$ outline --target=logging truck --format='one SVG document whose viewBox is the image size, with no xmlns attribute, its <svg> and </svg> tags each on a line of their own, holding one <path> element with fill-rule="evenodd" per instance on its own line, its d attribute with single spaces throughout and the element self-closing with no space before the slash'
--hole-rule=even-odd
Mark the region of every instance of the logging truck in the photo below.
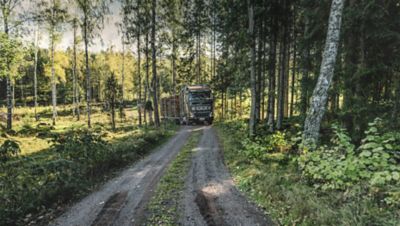
<svg viewBox="0 0 400 226">
<path fill-rule="evenodd" d="M 212 124 L 214 117 L 214 102 L 211 89 L 206 85 L 188 85 L 183 87 L 178 95 L 174 95 L 167 97 L 161 99 L 161 115 L 163 120 L 167 120 L 174 121 L 178 123 L 187 125 L 195 123 L 203 123 Z"/>
</svg>

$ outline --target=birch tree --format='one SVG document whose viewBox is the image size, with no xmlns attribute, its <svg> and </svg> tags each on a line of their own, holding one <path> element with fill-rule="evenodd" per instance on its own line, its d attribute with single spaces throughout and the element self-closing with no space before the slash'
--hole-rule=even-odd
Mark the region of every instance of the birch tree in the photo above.
<svg viewBox="0 0 400 226">
<path fill-rule="evenodd" d="M 85 63 L 86 87 L 87 121 L 88 127 L 91 128 L 91 101 L 92 97 L 91 90 L 91 78 L 89 60 L 89 48 L 92 40 L 97 33 L 104 25 L 104 17 L 109 11 L 108 5 L 113 0 L 74 0 L 77 6 L 77 8 L 80 12 L 79 23 L 81 27 L 85 51 Z"/>
<path fill-rule="evenodd" d="M 37 80 L 38 62 L 38 52 L 39 40 L 40 32 L 39 23 L 37 20 L 36 24 L 37 22 L 35 29 L 34 51 L 34 110 L 35 120 L 38 121 L 39 119 L 37 112 L 38 102 L 38 84 Z"/>
<path fill-rule="evenodd" d="M 57 85 L 55 69 L 55 62 L 54 60 L 55 56 L 56 40 L 62 24 L 65 20 L 67 16 L 67 11 L 62 5 L 60 0 L 51 0 L 50 2 L 46 1 L 42 2 L 43 11 L 41 13 L 42 18 L 48 25 L 49 36 L 50 41 L 51 61 L 51 76 L 52 98 L 52 122 L 53 126 L 56 125 L 57 111 Z"/>
<path fill-rule="evenodd" d="M 79 43 L 79 41 L 77 35 L 78 23 L 79 23 L 77 18 L 76 17 L 72 20 L 73 36 L 73 57 L 72 62 L 73 66 L 72 70 L 73 82 L 73 98 L 74 112 L 74 116 L 76 115 L 78 122 L 80 119 L 80 109 L 79 90 L 78 80 L 77 59 L 77 47 Z"/>
<path fill-rule="evenodd" d="M 332 2 L 327 35 L 319 77 L 311 99 L 310 108 L 307 114 L 304 127 L 303 142 L 306 147 L 314 148 L 318 141 L 319 135 L 320 125 L 326 109 L 328 94 L 328 90 L 331 84 L 334 72 L 339 43 L 340 32 L 344 2 L 346 0 L 333 0 Z"/>
<path fill-rule="evenodd" d="M 0 3 L 2 20 L 3 24 L 3 31 L 5 35 L 5 39 L 9 39 L 10 27 L 10 21 L 12 18 L 14 11 L 16 7 L 21 1 L 22 0 L 1 0 Z M 4 71 L 5 73 L 4 77 L 6 78 L 6 82 L 7 108 L 7 129 L 10 130 L 12 129 L 12 118 L 13 104 L 11 86 L 10 63 L 11 63 L 10 59 L 5 58 L 6 66 Z"/>
</svg>

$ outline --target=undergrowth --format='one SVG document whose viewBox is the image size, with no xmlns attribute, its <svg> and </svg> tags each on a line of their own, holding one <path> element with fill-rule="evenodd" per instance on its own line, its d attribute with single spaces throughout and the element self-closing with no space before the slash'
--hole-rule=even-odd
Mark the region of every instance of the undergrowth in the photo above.
<svg viewBox="0 0 400 226">
<path fill-rule="evenodd" d="M 0 150 L 8 149 L 7 161 L 0 162 L 0 225 L 13 225 L 42 224 L 67 203 L 77 199 L 88 193 L 95 185 L 102 181 L 114 170 L 119 169 L 140 158 L 171 135 L 173 130 L 155 130 L 145 129 L 121 138 L 112 141 L 104 140 L 104 134 L 100 131 L 95 132 L 83 129 L 74 129 L 61 134 L 53 134 L 52 145 L 49 149 L 27 156 L 15 157 L 12 151 L 18 152 L 17 146 L 4 143 Z"/>
<path fill-rule="evenodd" d="M 217 124 L 217 129 L 223 145 L 225 161 L 232 174 L 237 185 L 244 192 L 256 203 L 260 205 L 273 220 L 280 225 L 400 225 L 399 196 L 399 181 L 397 176 L 398 168 L 399 134 L 381 129 L 379 119 L 371 124 L 361 146 L 356 148 L 351 142 L 345 131 L 338 126 L 334 126 L 332 139 L 330 143 L 313 152 L 308 152 L 300 149 L 301 135 L 293 131 L 286 131 L 260 134 L 256 139 L 244 139 L 247 134 L 247 126 L 243 121 L 229 122 Z"/>
</svg>

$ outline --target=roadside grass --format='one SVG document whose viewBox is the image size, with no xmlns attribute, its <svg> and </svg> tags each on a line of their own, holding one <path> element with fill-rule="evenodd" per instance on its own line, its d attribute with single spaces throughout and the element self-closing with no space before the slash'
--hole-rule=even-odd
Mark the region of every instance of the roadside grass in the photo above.
<svg viewBox="0 0 400 226">
<path fill-rule="evenodd" d="M 180 214 L 179 211 L 179 203 L 182 198 L 185 182 L 185 178 L 190 167 L 192 153 L 198 144 L 202 132 L 194 132 L 190 137 L 185 145 L 159 182 L 154 195 L 150 201 L 146 209 L 146 221 L 145 225 L 161 225 L 166 226 L 179 225 Z"/>
<path fill-rule="evenodd" d="M 94 124 L 93 129 L 88 130 L 78 126 L 68 127 L 68 120 L 64 117 L 60 117 L 59 124 L 63 128 L 55 132 L 51 130 L 43 139 L 35 133 L 22 136 L 18 135 L 12 136 L 11 139 L 15 138 L 20 144 L 23 154 L 0 164 L 0 225 L 43 225 L 61 212 L 68 204 L 85 196 L 120 169 L 140 159 L 175 133 L 177 126 L 169 125 L 160 129 L 149 127 L 138 128 L 132 125 L 122 125 L 115 131 L 110 130 L 105 117 L 103 117 L 103 124 Z"/>
<path fill-rule="evenodd" d="M 0 144 L 9 139 L 16 141 L 19 145 L 21 149 L 20 155 L 28 155 L 48 149 L 53 145 L 51 138 L 50 140 L 52 134 L 61 134 L 73 129 L 82 129 L 87 128 L 86 114 L 82 110 L 81 118 L 79 122 L 72 115 L 72 105 L 67 105 L 65 106 L 59 106 L 59 114 L 57 118 L 56 127 L 51 125 L 52 122 L 51 107 L 38 107 L 38 113 L 40 117 L 39 121 L 35 121 L 33 108 L 25 107 L 19 107 L 15 108 L 14 113 L 15 117 L 13 123 L 13 131 L 5 133 L 1 131 L 1 124 L 0 127 Z M 105 131 L 105 139 L 111 141 L 117 138 L 121 138 L 131 133 L 138 131 L 136 119 L 137 115 L 136 109 L 125 109 L 125 119 L 121 121 L 120 117 L 116 117 L 116 123 L 117 129 L 112 132 L 110 125 L 110 116 L 105 112 L 101 112 L 100 107 L 93 107 L 93 113 L 91 118 L 94 131 Z M 0 108 L 0 112 L 6 112 L 6 108 Z"/>
<path fill-rule="evenodd" d="M 247 195 L 250 199 L 261 207 L 271 218 L 275 222 L 279 225 L 394 225 L 400 225 L 400 210 L 381 205 L 377 199 L 367 195 L 363 192 L 366 185 L 360 185 L 346 191 L 323 191 L 315 189 L 311 183 L 304 179 L 297 163 L 289 154 L 274 153 L 267 156 L 267 161 L 250 160 L 244 153 L 244 149 L 241 142 L 246 135 L 244 131 L 230 129 L 228 125 L 223 123 L 218 123 L 216 126 L 224 152 L 224 159 L 239 189 Z"/>
</svg>

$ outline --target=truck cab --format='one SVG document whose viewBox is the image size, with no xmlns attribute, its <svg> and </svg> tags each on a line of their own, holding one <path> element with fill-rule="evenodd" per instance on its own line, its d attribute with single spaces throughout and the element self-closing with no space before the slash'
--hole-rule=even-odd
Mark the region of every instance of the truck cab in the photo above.
<svg viewBox="0 0 400 226">
<path fill-rule="evenodd" d="M 205 123 L 212 124 L 214 117 L 213 111 L 214 109 L 214 102 L 211 90 L 207 85 L 193 85 L 191 86 L 186 86 L 181 90 L 180 95 L 180 120 L 181 124 L 201 123 Z"/>
</svg>

